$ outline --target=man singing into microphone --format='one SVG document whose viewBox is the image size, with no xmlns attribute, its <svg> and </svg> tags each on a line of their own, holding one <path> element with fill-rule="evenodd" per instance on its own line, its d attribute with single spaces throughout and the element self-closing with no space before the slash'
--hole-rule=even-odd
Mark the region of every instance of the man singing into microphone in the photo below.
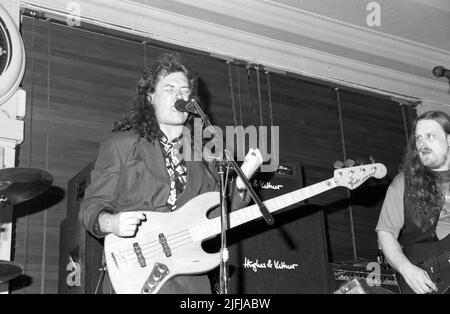
<svg viewBox="0 0 450 314">
<path fill-rule="evenodd" d="M 88 231 L 99 239 L 111 233 L 119 237 L 133 237 L 138 232 L 141 222 L 147 219 L 145 211 L 168 212 L 183 210 L 183 205 L 196 196 L 206 192 L 218 190 L 217 170 L 212 163 L 205 161 L 184 160 L 178 151 L 183 135 L 183 127 L 193 128 L 193 114 L 180 111 L 175 108 L 176 101 L 182 99 L 186 101 L 196 93 L 197 79 L 190 68 L 178 54 L 168 53 L 158 57 L 145 68 L 137 87 L 137 94 L 133 107 L 121 120 L 116 122 L 113 130 L 114 134 L 100 146 L 94 169 L 91 173 L 91 181 L 85 192 L 80 211 L 80 220 Z M 161 287 L 158 293 L 211 293 L 211 287 L 207 274 L 179 276 L 172 278 Z M 250 199 L 245 190 L 239 190 L 234 186 L 230 188 L 231 210 L 245 206 Z M 103 286 L 104 293 L 113 292 L 107 277 Z"/>
</svg>

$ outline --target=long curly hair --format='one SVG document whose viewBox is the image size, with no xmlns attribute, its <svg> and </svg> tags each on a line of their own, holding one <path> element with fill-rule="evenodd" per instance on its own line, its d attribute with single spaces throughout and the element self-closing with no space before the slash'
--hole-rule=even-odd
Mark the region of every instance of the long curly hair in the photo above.
<svg viewBox="0 0 450 314">
<path fill-rule="evenodd" d="M 418 121 L 423 120 L 433 120 L 441 125 L 446 135 L 450 134 L 450 118 L 446 113 L 439 111 L 428 111 L 419 116 L 414 123 L 403 161 L 401 169 L 405 175 L 405 182 L 408 184 L 410 192 L 408 196 L 412 204 L 415 204 L 415 208 L 417 216 L 429 221 L 432 221 L 440 211 L 445 201 L 445 197 L 440 187 L 440 179 L 438 175 L 428 167 L 424 166 L 420 159 L 419 153 L 416 144 L 415 131 Z"/>
<path fill-rule="evenodd" d="M 153 93 L 159 80 L 172 73 L 181 72 L 187 77 L 192 96 L 197 95 L 197 85 L 198 79 L 196 75 L 192 70 L 189 64 L 177 53 L 164 53 L 155 59 L 144 68 L 142 75 L 137 85 L 137 94 L 134 98 L 131 110 L 123 116 L 121 120 L 115 122 L 113 132 L 127 131 L 132 130 L 150 142 L 154 141 L 162 134 L 155 114 L 154 106 L 149 102 L 147 97 L 149 93 Z M 185 124 L 192 132 L 193 128 L 194 119 L 193 115 L 189 114 Z"/>
</svg>

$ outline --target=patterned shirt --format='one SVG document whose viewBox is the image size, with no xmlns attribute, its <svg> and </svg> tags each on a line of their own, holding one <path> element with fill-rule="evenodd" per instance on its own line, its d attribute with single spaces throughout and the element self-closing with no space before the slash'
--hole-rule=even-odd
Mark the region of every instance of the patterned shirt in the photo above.
<svg viewBox="0 0 450 314">
<path fill-rule="evenodd" d="M 397 238 L 404 224 L 404 209 L 403 204 L 404 182 L 404 177 L 403 173 L 399 173 L 392 181 L 387 191 L 386 195 L 380 214 L 376 228 L 376 231 L 387 231 L 392 233 Z M 440 213 L 439 219 L 436 228 L 436 234 L 438 239 L 440 240 L 450 234 L 450 170 L 445 171 L 440 171 L 436 173 L 442 178 L 441 188 L 445 196 L 445 203 Z"/>
<path fill-rule="evenodd" d="M 169 142 L 165 135 L 161 135 L 159 140 L 162 150 L 170 180 L 170 189 L 169 196 L 167 201 L 167 205 L 172 211 L 176 209 L 176 201 L 178 196 L 182 194 L 185 189 L 187 180 L 187 176 L 186 163 L 183 159 L 179 151 L 182 145 L 182 136 L 179 137 Z"/>
</svg>

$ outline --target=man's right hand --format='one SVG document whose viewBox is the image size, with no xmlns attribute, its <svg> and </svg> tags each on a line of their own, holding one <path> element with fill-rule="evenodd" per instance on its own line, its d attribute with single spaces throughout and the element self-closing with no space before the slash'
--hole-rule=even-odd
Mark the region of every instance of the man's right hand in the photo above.
<svg viewBox="0 0 450 314">
<path fill-rule="evenodd" d="M 436 286 L 429 276 L 426 271 L 410 263 L 401 268 L 399 271 L 403 277 L 406 282 L 411 288 L 415 293 L 420 294 L 430 293 L 438 290 Z"/>
<path fill-rule="evenodd" d="M 105 213 L 101 213 L 98 220 L 100 228 L 103 232 L 112 233 L 117 236 L 122 237 L 131 237 L 135 235 L 139 226 L 141 222 L 146 220 L 146 216 L 144 211 L 131 211 L 127 212 L 122 212 L 115 214 Z"/>
</svg>

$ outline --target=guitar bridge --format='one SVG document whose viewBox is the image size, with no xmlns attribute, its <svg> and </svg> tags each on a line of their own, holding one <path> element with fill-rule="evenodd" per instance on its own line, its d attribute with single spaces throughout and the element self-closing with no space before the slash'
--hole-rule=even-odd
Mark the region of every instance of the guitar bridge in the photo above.
<svg viewBox="0 0 450 314">
<path fill-rule="evenodd" d="M 161 281 L 169 274 L 169 270 L 167 266 L 164 264 L 159 263 L 155 263 L 155 264 L 152 271 L 143 286 L 141 290 L 142 295 L 143 294 L 151 294 L 156 288 Z"/>
</svg>

